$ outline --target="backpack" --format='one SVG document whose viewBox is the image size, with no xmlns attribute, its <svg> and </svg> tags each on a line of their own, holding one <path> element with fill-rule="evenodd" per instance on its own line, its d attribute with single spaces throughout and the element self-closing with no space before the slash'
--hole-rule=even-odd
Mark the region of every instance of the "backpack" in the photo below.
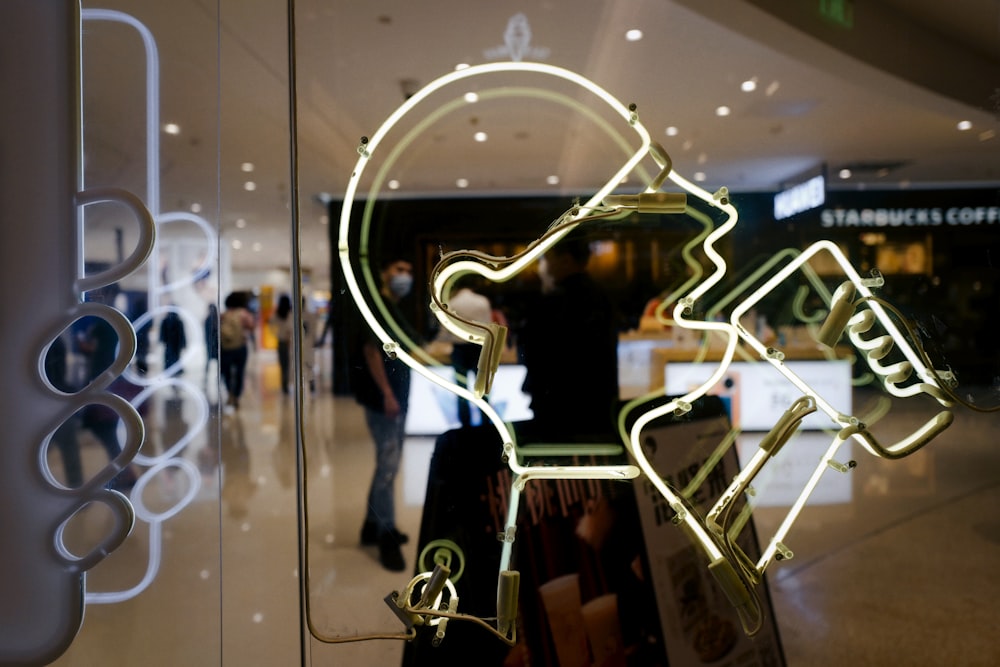
<svg viewBox="0 0 1000 667">
<path fill-rule="evenodd" d="M 220 321 L 220 344 L 222 349 L 229 350 L 237 349 L 243 346 L 245 342 L 243 326 L 241 320 L 241 314 L 236 310 L 230 310 L 223 312 Z"/>
</svg>

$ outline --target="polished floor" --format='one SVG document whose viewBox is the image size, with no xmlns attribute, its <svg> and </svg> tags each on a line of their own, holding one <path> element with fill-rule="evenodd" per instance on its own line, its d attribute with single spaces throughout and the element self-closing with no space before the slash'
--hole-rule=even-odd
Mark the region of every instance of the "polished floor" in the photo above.
<svg viewBox="0 0 1000 667">
<path fill-rule="evenodd" d="M 147 474 L 131 492 L 138 509 L 135 530 L 123 546 L 87 574 L 88 603 L 81 632 L 56 665 L 235 665 L 401 665 L 404 643 L 389 638 L 343 643 L 345 637 L 401 633 L 402 627 L 382 598 L 406 585 L 416 553 L 413 539 L 404 549 L 409 572 L 397 575 L 381 568 L 375 549 L 359 547 L 358 538 L 374 456 L 360 410 L 350 398 L 333 397 L 321 373 L 317 394 L 305 397 L 303 416 L 305 504 L 299 502 L 293 402 L 278 391 L 277 369 L 270 352 L 255 353 L 249 366 L 247 391 L 238 410 L 220 408 L 214 388 L 208 387 L 208 423 L 199 430 L 199 401 L 185 390 L 151 398 L 145 415 L 152 436 L 144 449 Z M 954 425 L 927 448 L 902 461 L 881 461 L 857 450 L 849 483 L 817 491 L 816 504 L 807 507 L 786 540 L 795 556 L 768 569 L 769 592 L 786 664 L 792 667 L 857 666 L 986 666 L 1000 664 L 1000 576 L 1000 416 L 958 408 Z M 425 437 L 408 440 L 397 490 L 400 527 L 414 537 L 418 536 L 433 440 Z M 879 425 L 889 437 L 903 434 L 926 416 L 899 405 Z M 788 509 L 779 500 L 754 512 L 758 535 L 771 535 Z M 104 454 L 96 443 L 80 438 L 86 469 Z M 103 519 L 97 511 L 74 528 L 82 534 L 101 529 Z M 304 545 L 308 578 L 305 594 L 300 595 L 300 544 Z M 162 463 L 168 454 L 187 463 Z M 483 650 L 496 649 L 484 634 Z M 186 431 L 197 432 L 180 448 Z"/>
</svg>

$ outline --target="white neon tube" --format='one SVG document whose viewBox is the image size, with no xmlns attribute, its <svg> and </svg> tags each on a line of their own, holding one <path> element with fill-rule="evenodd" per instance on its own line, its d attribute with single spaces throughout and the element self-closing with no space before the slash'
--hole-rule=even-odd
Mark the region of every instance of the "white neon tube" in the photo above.
<svg viewBox="0 0 1000 667">
<path fill-rule="evenodd" d="M 359 149 L 359 159 L 346 189 L 339 227 L 338 251 L 347 287 L 362 316 L 382 343 L 385 352 L 400 359 L 421 376 L 477 406 L 496 429 L 507 456 L 508 465 L 514 474 L 501 555 L 500 571 L 509 570 L 521 490 L 530 479 L 623 479 L 636 477 L 640 470 L 634 466 L 524 466 L 518 459 L 513 433 L 490 404 L 466 388 L 450 382 L 432 372 L 405 349 L 383 327 L 367 302 L 351 263 L 350 232 L 351 211 L 363 172 L 371 156 L 389 131 L 408 112 L 434 92 L 450 84 L 467 78 L 498 72 L 530 72 L 554 76 L 578 84 L 607 103 L 638 133 L 641 146 L 586 203 L 573 209 L 561 221 L 562 227 L 538 242 L 517 259 L 496 270 L 474 261 L 458 261 L 443 268 L 435 278 L 432 289 L 446 298 L 451 279 L 461 274 L 474 273 L 494 282 L 506 281 L 530 265 L 589 215 L 591 209 L 600 204 L 641 161 L 649 151 L 650 137 L 633 112 L 604 90 L 589 80 L 565 69 L 536 63 L 515 62 L 480 65 L 449 73 L 432 82 L 401 105 Z M 455 325 L 452 332 L 471 337 L 475 343 L 486 339 L 473 327 L 469 329 Z M 364 262 L 362 267 L 372 299 L 379 300 L 368 265 Z M 360 252 L 367 256 L 367 229 L 363 229 Z"/>
<path fill-rule="evenodd" d="M 829 462 L 834 460 L 833 458 L 840 447 L 858 429 L 855 427 L 849 427 L 840 431 L 834 438 L 830 446 L 816 467 L 807 483 L 762 553 L 756 567 L 757 573 L 762 574 L 773 559 L 777 551 L 777 544 L 782 542 L 808 500 L 823 474 L 830 468 Z"/>
<path fill-rule="evenodd" d="M 338 250 L 347 286 L 362 315 L 372 330 L 382 342 L 387 353 L 394 355 L 431 382 L 475 404 L 495 427 L 504 445 L 515 445 L 513 435 L 493 408 L 474 393 L 433 373 L 395 340 L 378 320 L 365 298 L 351 264 L 349 237 L 351 210 L 363 172 L 371 156 L 390 130 L 414 107 L 433 93 L 450 84 L 471 77 L 500 72 L 527 72 L 549 75 L 564 79 L 585 88 L 612 107 L 640 136 L 641 146 L 594 195 L 564 220 L 566 226 L 535 245 L 516 260 L 497 270 L 472 261 L 459 261 L 445 267 L 436 277 L 433 289 L 441 291 L 452 278 L 460 274 L 474 273 L 494 282 L 502 282 L 508 280 L 534 262 L 588 215 L 589 209 L 599 204 L 646 155 L 649 149 L 650 137 L 633 112 L 606 91 L 587 79 L 565 69 L 537 63 L 516 62 L 479 65 L 449 73 L 428 84 L 397 109 L 359 150 L 359 158 L 346 190 L 339 228 Z M 552 477 L 561 474 L 568 478 L 577 478 L 585 474 L 614 478 L 638 475 L 638 470 L 631 466 L 556 467 L 547 472 L 533 472 L 532 476 Z M 528 469 L 518 463 L 516 455 L 507 459 L 512 471 L 524 475 Z M 371 289 L 374 300 L 379 296 Z"/>
</svg>

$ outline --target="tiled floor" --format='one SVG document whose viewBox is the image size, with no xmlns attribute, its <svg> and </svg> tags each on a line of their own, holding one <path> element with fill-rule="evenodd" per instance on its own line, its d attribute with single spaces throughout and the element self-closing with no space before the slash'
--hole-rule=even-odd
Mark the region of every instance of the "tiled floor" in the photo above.
<svg viewBox="0 0 1000 667">
<path fill-rule="evenodd" d="M 409 579 L 381 569 L 374 549 L 358 547 L 358 535 L 374 457 L 359 409 L 350 398 L 334 398 L 327 389 L 306 400 L 301 431 L 307 446 L 304 464 L 307 503 L 300 507 L 296 475 L 295 420 L 290 400 L 279 395 L 273 359 L 264 351 L 251 361 L 248 391 L 238 413 L 213 410 L 209 425 L 178 456 L 197 465 L 196 483 L 180 467 L 151 476 L 141 493 L 144 511 L 127 543 L 87 575 L 88 593 L 119 593 L 120 602 L 88 604 L 82 631 L 57 665 L 296 665 L 302 653 L 312 665 L 399 665 L 404 644 L 393 640 L 333 643 L 356 634 L 401 632 L 402 626 L 381 599 Z M 997 615 L 1000 609 L 1000 456 L 998 416 L 959 408 L 953 428 L 921 452 L 901 461 L 884 462 L 856 449 L 850 483 L 834 489 L 823 503 L 808 507 L 786 540 L 796 557 L 768 569 L 770 593 L 788 666 L 797 667 L 857 665 L 1000 665 Z M 408 442 L 398 487 L 400 527 L 417 537 L 433 440 L 413 438 Z M 155 402 L 146 415 L 154 431 L 196 422 L 197 410 L 189 399 L 172 415 Z M 914 425 L 920 417 L 901 407 L 879 424 L 889 438 Z M 755 511 L 758 534 L 773 533 L 786 508 L 774 507 Z M 299 597 L 300 542 L 308 555 L 308 594 Z M 84 443 L 84 458 L 100 457 L 100 448 Z M 404 550 L 409 566 L 415 557 L 414 539 Z M 156 442 L 161 452 L 171 447 L 165 436 Z"/>
</svg>

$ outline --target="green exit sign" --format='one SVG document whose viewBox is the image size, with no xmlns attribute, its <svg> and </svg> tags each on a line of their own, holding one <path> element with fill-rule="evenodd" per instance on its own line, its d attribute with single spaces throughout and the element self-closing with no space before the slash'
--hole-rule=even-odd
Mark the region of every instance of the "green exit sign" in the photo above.
<svg viewBox="0 0 1000 667">
<path fill-rule="evenodd" d="M 852 28 L 854 21 L 854 4 L 853 0 L 819 0 L 819 11 L 821 16 L 835 24 L 845 28 Z"/>
</svg>

